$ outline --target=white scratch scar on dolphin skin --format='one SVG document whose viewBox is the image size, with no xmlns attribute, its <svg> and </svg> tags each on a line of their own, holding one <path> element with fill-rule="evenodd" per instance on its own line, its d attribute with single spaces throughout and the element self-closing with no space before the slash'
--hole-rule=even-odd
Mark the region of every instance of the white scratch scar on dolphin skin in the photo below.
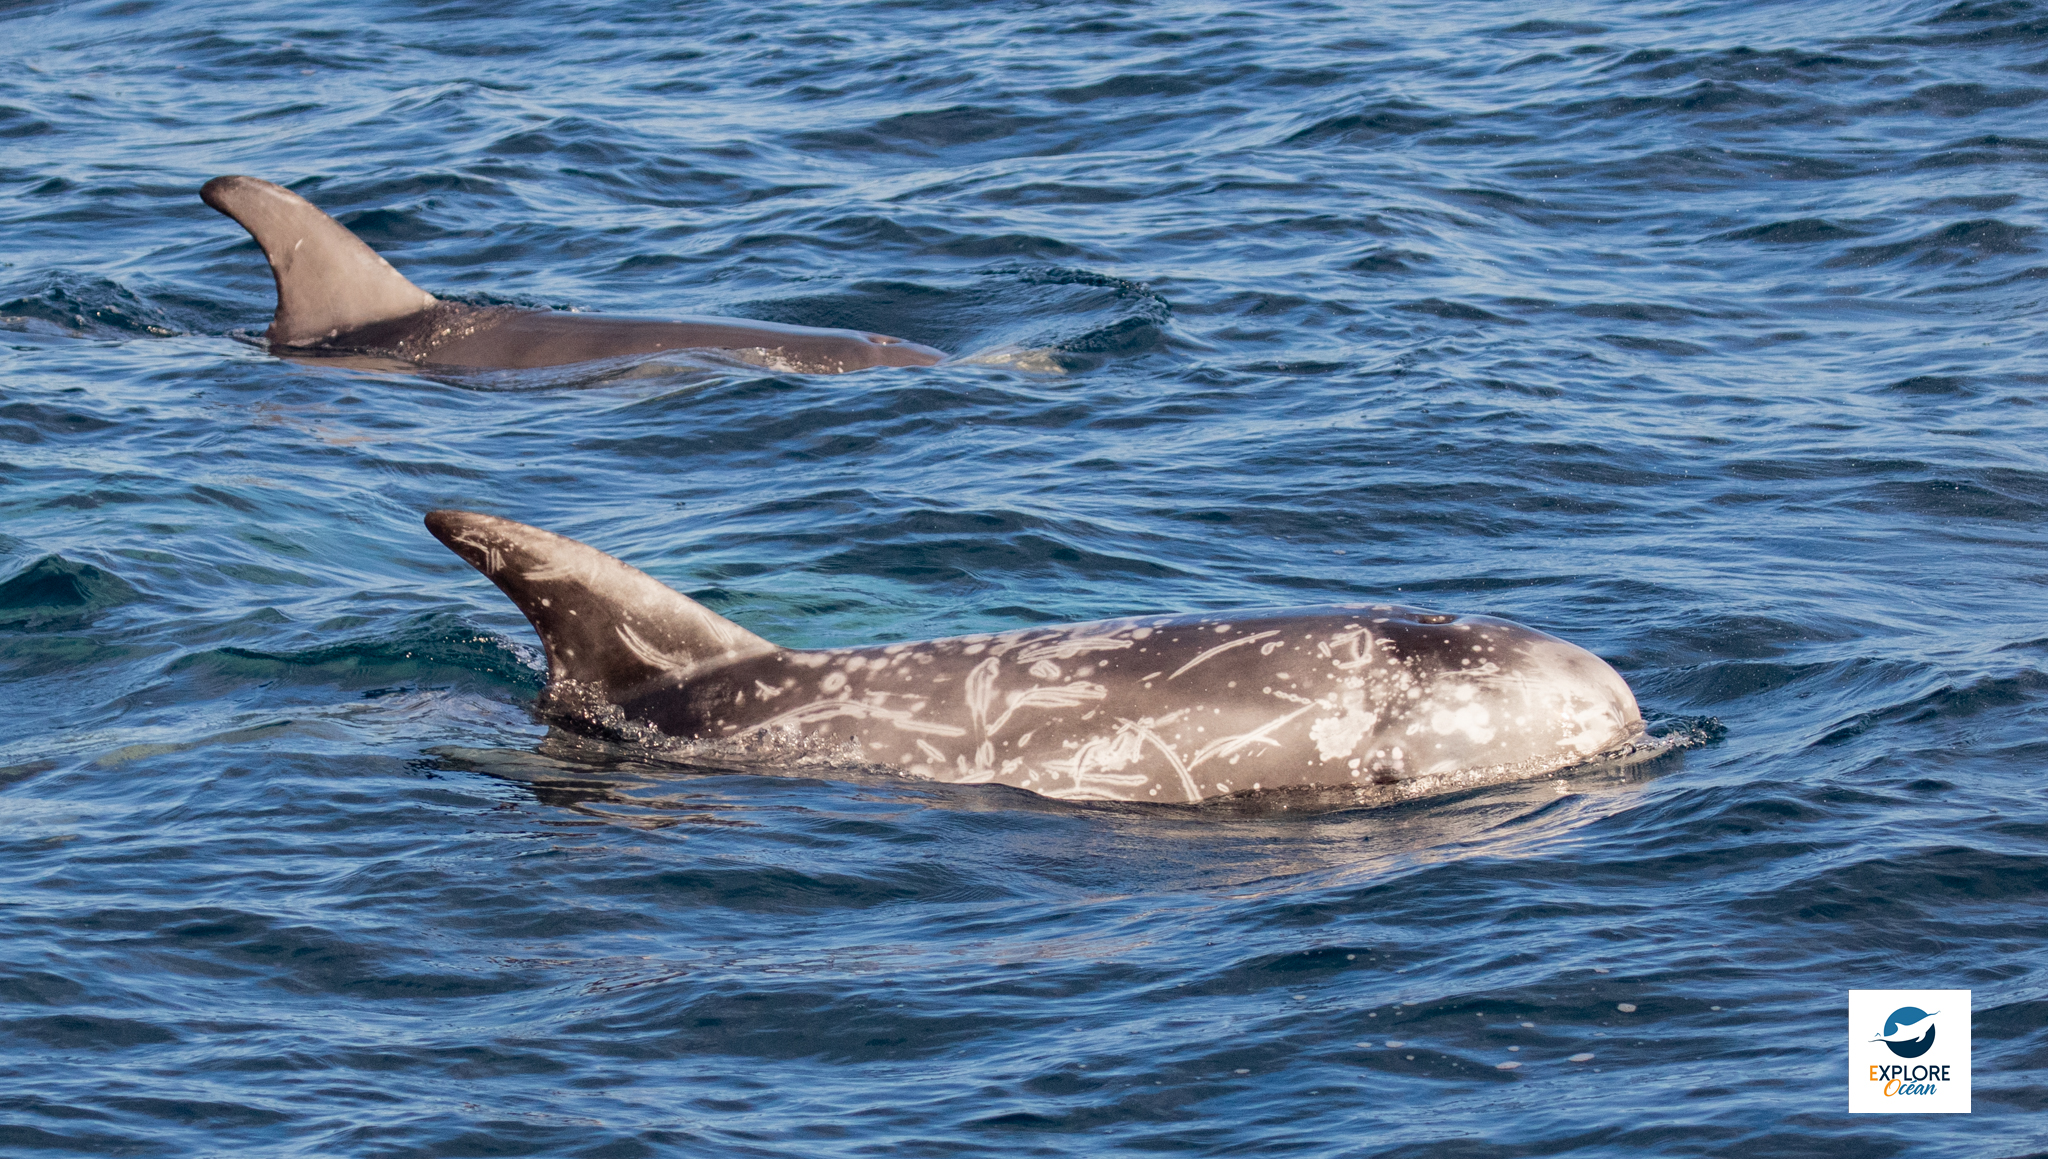
<svg viewBox="0 0 2048 1159">
<path fill-rule="evenodd" d="M 628 624 L 616 624 L 616 635 L 626 650 L 637 659 L 667 678 L 678 681 L 687 679 L 705 668 L 709 662 L 731 658 L 732 652 L 724 650 L 702 657 L 667 651 L 647 641 Z M 720 645 L 732 642 L 721 635 Z"/>
<path fill-rule="evenodd" d="M 1234 736 L 1222 738 L 1199 750 L 1186 766 L 1189 773 L 1209 759 L 1226 757 L 1254 743 L 1279 744 L 1270 738 L 1270 733 L 1295 719 L 1312 708 L 1318 707 L 1318 702 L 1312 702 L 1275 718 L 1256 729 Z"/>
<path fill-rule="evenodd" d="M 986 717 L 993 700 L 995 684 L 1001 661 L 995 657 L 989 657 L 977 665 L 966 677 L 963 684 L 963 690 L 971 721 L 977 733 L 983 735 L 987 734 Z"/>
<path fill-rule="evenodd" d="M 1138 721 L 1119 720 L 1120 726 L 1129 730 L 1143 740 L 1152 744 L 1167 760 L 1180 779 L 1189 803 L 1201 801 L 1202 795 L 1188 767 L 1170 745 L 1160 738 L 1152 728 Z M 1170 720 L 1170 716 L 1154 722 L 1162 725 Z"/>
<path fill-rule="evenodd" d="M 1007 706 L 1002 715 L 986 728 L 985 736 L 992 736 L 1001 730 L 1016 712 L 1023 709 L 1054 709 L 1071 707 L 1091 701 L 1099 701 L 1107 697 L 1107 690 L 1102 685 L 1085 682 L 1074 682 L 1060 688 L 1036 686 L 1030 689 L 1011 693 L 1006 697 Z"/>
<path fill-rule="evenodd" d="M 1025 646 L 1018 651 L 1013 661 L 1020 664 L 1034 664 L 1040 661 L 1054 661 L 1070 659 L 1091 652 L 1129 649 L 1135 642 L 1127 638 L 1099 636 L 1068 637 L 1052 642 Z"/>
<path fill-rule="evenodd" d="M 556 561 L 551 563 L 529 568 L 522 573 L 525 580 L 530 583 L 542 583 L 585 578 L 583 569 L 567 561 Z"/>
<path fill-rule="evenodd" d="M 616 628 L 616 634 L 624 646 L 635 658 L 669 678 L 683 679 L 694 673 L 698 665 L 696 659 L 687 655 L 679 657 L 647 642 L 627 624 L 618 624 Z"/>
<path fill-rule="evenodd" d="M 904 731 L 950 738 L 966 737 L 967 730 L 954 726 L 920 720 L 907 711 L 853 700 L 819 700 L 784 713 L 748 728 L 766 730 L 797 727 L 843 717 L 883 720 Z"/>
<path fill-rule="evenodd" d="M 453 542 L 469 547 L 481 554 L 484 559 L 475 565 L 487 576 L 496 576 L 503 568 L 503 556 L 499 546 L 488 537 L 480 534 L 466 532 L 453 538 Z"/>
<path fill-rule="evenodd" d="M 1269 630 L 1253 634 L 1246 635 L 1206 650 L 1184 664 L 1165 679 L 1170 681 L 1217 655 L 1238 647 L 1281 634 L 1279 630 Z"/>
<path fill-rule="evenodd" d="M 1166 759 L 1177 775 L 1189 802 L 1201 801 L 1202 795 L 1193 773 L 1209 760 L 1227 757 L 1252 745 L 1260 743 L 1279 747 L 1269 734 L 1319 705 L 1312 703 L 1280 715 L 1251 731 L 1217 739 L 1184 761 L 1174 746 L 1158 735 L 1157 729 L 1171 723 L 1184 713 L 1178 712 L 1148 721 L 1118 719 L 1118 731 L 1112 738 L 1094 740 L 1083 746 L 1070 762 L 1070 774 L 1078 783 L 1091 778 L 1084 764 L 1092 760 L 1112 768 L 1121 768 L 1138 754 L 1126 750 L 1120 741 L 1126 737 L 1150 744 Z"/>
</svg>

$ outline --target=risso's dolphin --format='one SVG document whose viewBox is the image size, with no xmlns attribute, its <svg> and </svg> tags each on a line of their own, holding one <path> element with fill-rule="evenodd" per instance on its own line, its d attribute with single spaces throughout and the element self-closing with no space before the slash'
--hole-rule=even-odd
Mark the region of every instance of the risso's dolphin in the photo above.
<svg viewBox="0 0 2048 1159">
<path fill-rule="evenodd" d="M 492 516 L 440 509 L 425 516 L 428 530 L 502 589 L 530 620 L 545 648 L 549 678 L 542 709 L 574 729 L 703 741 L 783 739 L 947 783 L 998 782 L 1061 798 L 1188 802 L 1258 790 L 1349 786 L 1361 802 L 1378 803 L 1551 772 L 1630 744 L 1643 727 L 1632 691 L 1611 666 L 1579 647 L 1510 621 L 1363 604 L 1189 615 L 1158 615 L 860 648 L 797 650 L 777 647 L 611 556 L 564 537 Z"/>
<path fill-rule="evenodd" d="M 200 194 L 205 203 L 243 225 L 264 251 L 276 281 L 277 307 L 266 337 L 279 353 L 368 353 L 390 356 L 419 365 L 503 369 L 549 367 L 598 359 L 691 350 L 720 350 L 771 368 L 813 373 L 836 373 L 878 366 L 930 366 L 945 357 L 940 351 L 897 338 L 852 330 L 815 328 L 709 316 L 621 317 L 508 307 L 478 307 L 440 300 L 413 285 L 345 227 L 296 194 L 274 184 L 247 176 L 222 176 L 205 183 Z"/>
</svg>

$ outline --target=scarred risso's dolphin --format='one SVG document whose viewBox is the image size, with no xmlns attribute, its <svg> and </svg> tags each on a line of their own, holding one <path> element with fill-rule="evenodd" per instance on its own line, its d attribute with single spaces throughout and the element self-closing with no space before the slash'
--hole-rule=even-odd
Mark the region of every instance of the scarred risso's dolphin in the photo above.
<svg viewBox="0 0 2048 1159">
<path fill-rule="evenodd" d="M 869 647 L 805 650 L 779 648 L 609 555 L 553 533 L 487 515 L 441 509 L 425 516 L 428 530 L 502 589 L 531 621 L 546 651 L 549 679 L 542 710 L 570 727 L 704 741 L 786 739 L 923 777 L 957 783 L 998 782 L 1061 798 L 1188 802 L 1258 790 L 1348 786 L 1372 804 L 1551 772 L 1627 745 L 1643 730 L 1637 704 L 1625 681 L 1599 657 L 1569 643 L 1506 620 L 1364 604 L 1190 615 L 1158 615 Z"/>
<path fill-rule="evenodd" d="M 775 369 L 833 373 L 883 366 L 928 366 L 944 359 L 941 351 L 897 338 L 852 330 L 815 328 L 710 316 L 625 317 L 496 306 L 480 307 L 440 300 L 413 285 L 344 226 L 296 194 L 277 185 L 248 176 L 222 176 L 207 182 L 200 192 L 205 203 L 244 226 L 264 251 L 276 281 L 277 308 L 266 337 L 279 352 L 385 354 L 419 365 L 507 369 L 557 366 L 590 360 L 692 350 L 720 350 Z"/>
</svg>

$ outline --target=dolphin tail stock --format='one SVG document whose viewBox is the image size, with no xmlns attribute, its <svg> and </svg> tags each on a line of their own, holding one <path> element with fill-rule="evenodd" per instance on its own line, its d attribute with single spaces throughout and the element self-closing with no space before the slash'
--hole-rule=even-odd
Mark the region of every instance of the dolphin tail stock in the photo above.
<svg viewBox="0 0 2048 1159">
<path fill-rule="evenodd" d="M 361 327 L 415 314 L 435 305 L 438 300 L 412 284 L 343 225 L 296 194 L 269 182 L 246 176 L 218 176 L 200 189 L 205 203 L 243 226 L 263 249 L 276 281 L 277 308 L 267 337 L 276 345 L 308 346 Z"/>
<path fill-rule="evenodd" d="M 431 533 L 500 588 L 528 618 L 543 643 L 549 670 L 548 702 L 554 709 L 588 714 L 628 700 L 635 691 L 659 683 L 676 684 L 735 661 L 780 651 L 777 647 L 616 558 L 574 540 L 533 527 L 483 514 L 445 509 L 428 512 L 424 522 Z"/>
</svg>

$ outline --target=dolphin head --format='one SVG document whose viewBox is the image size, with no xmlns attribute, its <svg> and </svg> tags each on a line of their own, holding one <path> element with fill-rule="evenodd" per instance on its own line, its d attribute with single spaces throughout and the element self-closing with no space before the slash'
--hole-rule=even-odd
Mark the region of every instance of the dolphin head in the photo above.
<svg viewBox="0 0 2048 1159">
<path fill-rule="evenodd" d="M 1526 750 L 1519 759 L 1535 758 L 1547 753 L 1572 754 L 1582 760 L 1618 746 L 1643 730 L 1641 711 L 1627 682 L 1612 666 L 1588 650 L 1525 625 L 1483 616 L 1443 617 L 1454 627 L 1465 626 L 1474 637 L 1488 637 L 1504 659 L 1501 671 L 1491 676 L 1446 669 L 1438 681 L 1463 704 L 1462 682 L 1473 685 L 1472 703 L 1489 706 L 1497 720 L 1518 722 L 1497 740 L 1505 746 L 1510 735 Z M 1517 757 L 1510 747 L 1495 750 L 1510 760 Z M 1450 708 L 1453 697 L 1437 696 Z"/>
</svg>

